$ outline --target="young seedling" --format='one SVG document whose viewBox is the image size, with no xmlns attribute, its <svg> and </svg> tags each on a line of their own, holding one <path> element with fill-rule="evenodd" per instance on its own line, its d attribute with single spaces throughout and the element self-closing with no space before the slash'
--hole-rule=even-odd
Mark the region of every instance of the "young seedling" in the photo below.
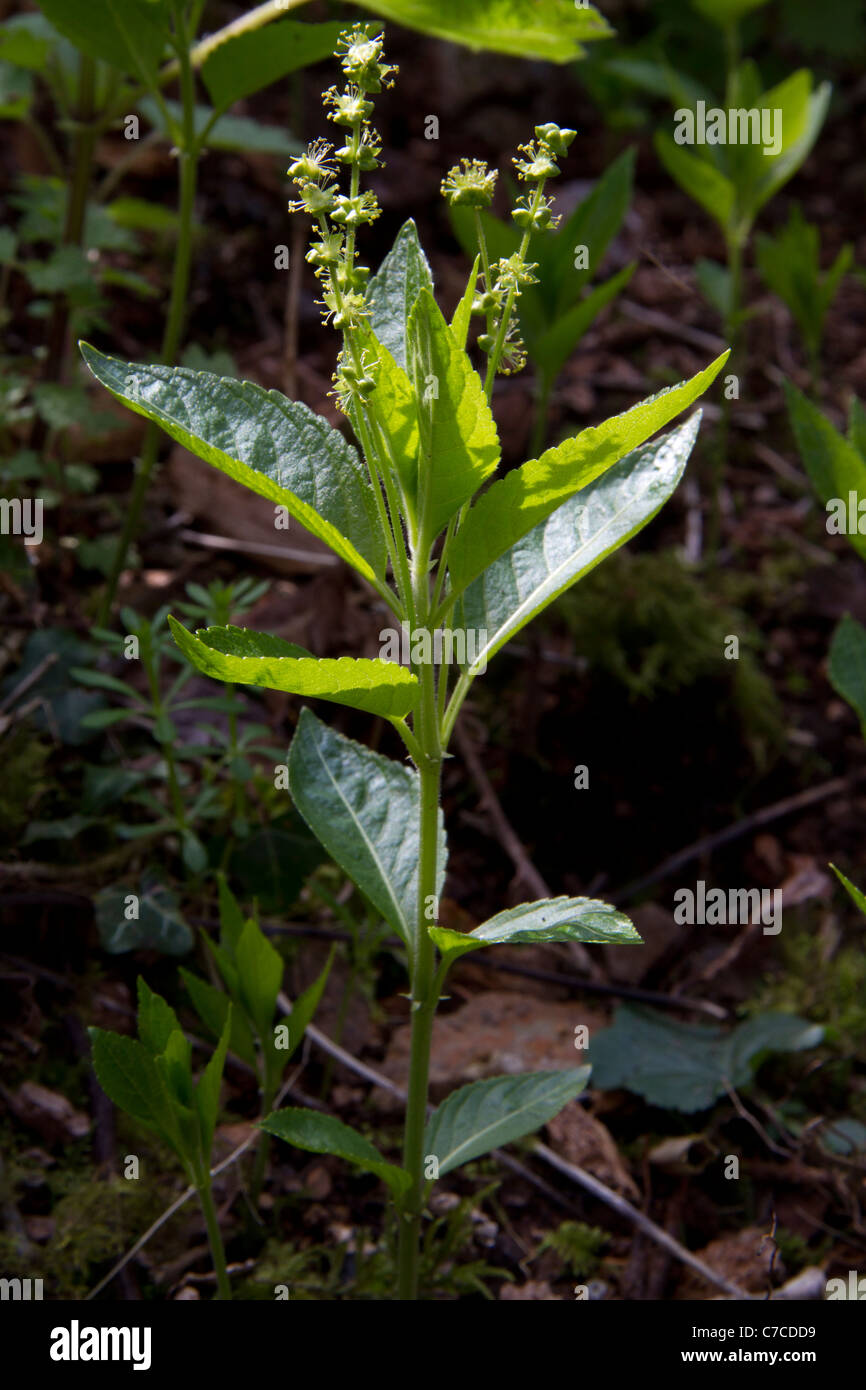
<svg viewBox="0 0 866 1390">
<path fill-rule="evenodd" d="M 530 449 L 535 454 L 543 447 L 550 396 L 562 367 L 601 310 L 627 285 L 636 267 L 633 262 L 585 294 L 625 218 L 631 195 L 635 151 L 629 149 L 610 166 L 589 195 L 563 224 L 559 218 L 550 218 L 544 235 L 533 244 L 533 279 L 523 286 L 517 307 L 525 353 L 536 368 L 535 417 Z M 479 341 L 490 338 L 490 321 L 496 305 L 497 279 L 514 255 L 521 253 L 521 223 L 506 222 L 487 211 L 491 203 L 496 175 L 475 161 L 466 161 L 444 181 L 443 190 L 449 202 L 452 224 L 462 247 L 469 257 L 480 256 L 476 303 L 472 308 L 487 318 L 486 332 Z"/>
<path fill-rule="evenodd" d="M 656 151 L 673 179 L 718 223 L 725 240 L 726 266 L 702 261 L 699 275 L 702 291 L 722 316 L 726 338 L 735 346 L 746 315 L 743 306 L 743 262 L 755 222 L 762 208 L 797 171 L 812 150 L 826 115 L 831 93 L 829 82 L 814 89 L 812 74 L 803 68 L 768 90 L 763 90 L 759 71 L 753 61 L 738 62 L 738 44 L 732 40 L 727 43 L 727 72 L 723 105 L 707 111 L 701 102 L 693 112 L 684 107 L 673 135 L 661 130 L 655 136 Z M 738 0 L 699 7 L 722 24 L 728 36 L 736 33 L 735 20 L 749 6 Z"/>
<path fill-rule="evenodd" d="M 262 1118 L 271 1113 L 286 1065 L 298 1047 L 316 1011 L 330 971 L 333 953 L 317 979 L 295 1002 L 285 1022 L 278 1022 L 277 1000 L 282 985 L 283 961 L 253 918 L 245 918 L 223 875 L 219 880 L 220 943 L 202 933 L 224 985 L 225 993 L 183 968 L 180 972 L 196 1010 L 208 1030 L 219 1038 L 230 1022 L 229 1050 L 255 1071 L 260 1088 Z M 263 1135 L 258 1143 L 250 1193 L 254 1203 L 258 1201 L 267 1161 L 267 1138 Z"/>
<path fill-rule="evenodd" d="M 138 978 L 138 1040 L 97 1028 L 90 1028 L 93 1064 L 101 1087 L 115 1105 L 156 1133 L 177 1155 L 190 1184 L 196 1188 L 205 1217 L 220 1299 L 231 1298 L 222 1239 L 211 1192 L 211 1153 L 219 1106 L 219 1090 L 226 1056 L 229 1051 L 253 1070 L 259 1082 L 262 1117 L 268 1115 L 277 1096 L 286 1065 L 298 1047 L 320 1001 L 331 966 L 331 957 L 316 980 L 295 1002 L 285 1022 L 278 1022 L 277 1000 L 282 984 L 283 962 L 253 918 L 245 920 L 236 899 L 221 876 L 219 886 L 221 934 L 219 944 L 204 936 L 225 987 L 225 992 L 181 968 L 181 974 L 198 1015 L 217 1041 L 216 1049 L 196 1086 L 192 1085 L 191 1050 L 172 1007 Z M 257 1147 L 251 1182 L 251 1199 L 257 1202 L 267 1159 L 267 1138 L 262 1134 Z"/>
<path fill-rule="evenodd" d="M 414 769 L 369 750 L 302 710 L 289 755 L 288 782 L 294 802 L 321 843 L 405 944 L 410 984 L 411 1053 L 402 1163 L 388 1164 L 368 1141 L 334 1118 L 298 1108 L 276 1112 L 265 1127 L 305 1149 L 336 1153 L 380 1176 L 391 1189 L 399 1217 L 398 1297 L 417 1298 L 419 1243 L 428 1182 L 546 1122 L 586 1084 L 586 1068 L 482 1080 L 449 1095 L 427 1123 L 428 1070 L 434 1017 L 449 968 L 462 954 L 501 942 L 635 943 L 640 939 L 628 919 L 603 902 L 565 896 L 504 910 L 467 935 L 437 925 L 447 850 L 439 795 L 442 767 L 456 719 L 476 677 L 492 657 L 543 608 L 645 525 L 675 490 L 697 435 L 698 413 L 660 439 L 652 438 L 707 389 L 723 366 L 727 353 L 692 378 L 557 446 L 496 481 L 500 446 L 489 400 L 515 330 L 515 304 L 531 272 L 527 245 L 551 220 L 544 188 L 575 135 L 552 124 L 540 126 L 514 165 L 526 190 L 514 215 L 523 233 L 520 249 L 499 272 L 483 381 L 464 350 L 476 293 L 474 271 L 450 325 L 434 299 L 431 273 L 412 222 L 405 225 L 375 278 L 357 261 L 357 235 L 380 213 L 375 195 L 361 187 L 361 175 L 380 166 L 381 143 L 370 123 L 374 96 L 394 81 L 394 67 L 384 62 L 382 36 L 358 26 L 343 35 L 338 49 L 346 86 L 325 93 L 325 104 L 343 139 L 338 150 L 318 139 L 289 171 L 299 191 L 293 207 L 313 217 L 317 234 L 308 255 L 320 281 L 325 318 L 342 336 L 334 389 L 360 443 L 360 452 L 305 406 L 254 385 L 183 369 L 125 363 L 81 344 L 92 373 L 120 400 L 206 460 L 287 511 L 349 563 L 388 608 L 395 626 L 382 642 L 408 641 L 409 668 L 387 659 L 320 659 L 280 638 L 231 626 L 192 631 L 170 621 L 179 648 L 199 670 L 222 681 L 259 685 L 342 704 L 387 719 L 406 747 Z M 338 185 L 337 165 L 349 170 L 348 192 Z"/>
<path fill-rule="evenodd" d="M 843 278 L 854 264 L 854 248 L 850 243 L 843 245 L 834 261 L 824 272 L 821 268 L 819 227 L 805 221 L 800 205 L 796 203 L 791 208 L 788 223 L 774 236 L 760 234 L 756 239 L 756 258 L 762 276 L 767 285 L 785 304 L 797 325 L 805 345 L 813 393 L 817 392 L 826 315 L 836 296 Z"/>
<path fill-rule="evenodd" d="M 178 1158 L 190 1185 L 195 1187 L 204 1214 L 220 1299 L 231 1298 L 223 1244 L 211 1190 L 211 1153 L 219 1106 L 219 1093 L 227 1049 L 232 1030 L 231 1005 L 228 1009 L 219 1042 L 197 1084 L 193 1084 L 191 1048 L 170 1005 L 138 978 L 138 1039 L 91 1027 L 93 1065 L 100 1084 L 113 1103 L 162 1139 Z"/>
<path fill-rule="evenodd" d="M 815 490 L 827 510 L 826 527 L 829 534 L 844 534 L 861 559 L 866 560 L 866 408 L 853 396 L 850 406 L 847 437 L 839 433 L 821 411 L 789 381 L 784 386 L 792 429 L 801 458 Z M 854 708 L 866 737 L 866 628 L 847 613 L 838 625 L 832 638 L 828 661 L 828 675 L 835 689 Z"/>
</svg>

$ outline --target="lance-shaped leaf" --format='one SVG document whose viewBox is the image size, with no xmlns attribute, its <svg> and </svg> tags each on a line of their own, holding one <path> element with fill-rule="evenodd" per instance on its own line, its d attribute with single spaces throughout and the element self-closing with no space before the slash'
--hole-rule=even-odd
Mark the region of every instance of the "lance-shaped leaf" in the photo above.
<svg viewBox="0 0 866 1390">
<path fill-rule="evenodd" d="M 831 683 L 839 694 L 849 703 L 859 718 L 862 728 L 866 733 L 866 629 L 847 613 L 835 630 L 831 644 L 828 662 L 828 673 Z"/>
<path fill-rule="evenodd" d="M 89 1029 L 92 1046 L 92 1061 L 99 1084 L 112 1103 L 143 1124 L 159 1133 L 179 1155 L 183 1156 L 182 1144 L 173 1109 L 172 1101 L 154 1058 L 146 1046 L 138 1040 L 94 1027 Z"/>
<path fill-rule="evenodd" d="M 418 505 L 419 525 L 423 536 L 430 541 L 444 529 L 454 514 L 469 500 L 497 466 L 500 452 L 496 427 L 480 379 L 465 352 L 460 349 L 431 292 L 422 290 L 410 315 L 408 330 L 408 374 L 414 385 L 419 424 Z"/>
<path fill-rule="evenodd" d="M 188 990 L 194 1007 L 202 1021 L 212 1034 L 220 1038 L 228 1020 L 231 1001 L 226 993 L 181 967 L 180 974 Z M 241 1010 L 236 1008 L 231 1011 L 229 1046 L 230 1051 L 252 1068 L 256 1067 L 257 1055 L 249 1025 Z"/>
<path fill-rule="evenodd" d="M 263 89 L 293 71 L 310 65 L 333 54 L 342 26 L 339 22 L 315 24 L 284 20 L 261 28 L 230 34 L 220 43 L 209 51 L 201 66 L 201 75 L 215 108 L 224 110 L 235 102 Z"/>
<path fill-rule="evenodd" d="M 433 282 L 430 267 L 419 241 L 415 222 L 410 218 L 402 227 L 376 275 L 369 281 L 365 296 L 370 313 L 370 325 L 376 337 L 389 351 L 398 365 L 405 370 L 407 361 L 406 348 L 406 336 L 409 317 L 420 292 L 425 289 L 433 293 Z"/>
<path fill-rule="evenodd" d="M 729 356 L 727 352 L 689 381 L 661 392 L 628 411 L 557 445 L 494 483 L 470 510 L 447 553 L 453 593 L 458 594 L 500 556 L 571 497 L 634 450 L 695 401 L 711 384 Z"/>
<path fill-rule="evenodd" d="M 832 862 L 830 866 L 838 879 L 848 893 L 851 899 L 862 914 L 866 915 L 866 895 L 849 880 Z"/>
<path fill-rule="evenodd" d="M 591 1069 L 585 1066 L 580 1068 L 497 1077 L 472 1083 L 450 1094 L 429 1120 L 424 1140 L 424 1154 L 437 1157 L 439 1177 L 492 1150 L 530 1134 L 555 1117 L 563 1107 L 585 1088 Z"/>
<path fill-rule="evenodd" d="M 613 30 L 596 8 L 588 4 L 578 6 L 558 0 L 357 0 L 359 6 L 391 21 L 478 50 L 500 52 L 523 58 L 535 58 L 562 63 L 584 55 L 582 44 L 611 36 Z"/>
<path fill-rule="evenodd" d="M 150 86 L 156 84 L 159 62 L 169 34 L 168 19 L 163 7 L 154 4 L 149 0 L 90 0 L 83 6 L 79 0 L 40 0 L 40 8 L 60 33 L 72 42 L 81 53 L 103 61 L 129 74 L 133 74 Z"/>
<path fill-rule="evenodd" d="M 641 944 L 641 938 L 628 917 L 603 901 L 592 899 L 561 897 L 526 903 L 499 913 L 469 933 L 462 933 L 446 928 L 432 927 L 428 929 L 430 936 L 442 954 L 454 960 L 465 953 L 495 944 L 509 945 L 577 942 L 587 944 Z"/>
<path fill-rule="evenodd" d="M 376 385 L 366 404 L 366 410 L 375 412 L 383 427 L 382 442 L 397 475 L 408 510 L 414 515 L 417 495 L 419 440 L 418 413 L 414 389 L 407 375 L 385 344 L 372 333 L 367 333 L 365 341 L 369 351 L 378 364 L 375 370 Z M 354 403 L 349 406 L 349 416 L 355 431 L 359 435 L 358 408 Z"/>
<path fill-rule="evenodd" d="M 458 606 L 460 628 L 481 634 L 471 671 L 477 673 L 495 653 L 546 606 L 649 522 L 676 489 L 698 434 L 701 412 L 697 413 L 672 433 L 631 453 L 564 504 L 490 566 L 467 590 Z"/>
<path fill-rule="evenodd" d="M 661 161 L 674 180 L 723 228 L 728 228 L 733 222 L 736 203 L 736 189 L 730 179 L 705 158 L 684 149 L 665 131 L 658 131 L 654 139 L 655 147 Z"/>
<path fill-rule="evenodd" d="M 227 1019 L 217 1046 L 197 1084 L 194 1096 L 194 1107 L 198 1123 L 200 1150 L 204 1163 L 209 1165 L 214 1133 L 218 1116 L 220 1088 L 231 1031 L 232 1007 L 229 1003 Z"/>
<path fill-rule="evenodd" d="M 310 1109 L 289 1107 L 272 1113 L 261 1122 L 261 1128 L 296 1147 L 310 1152 L 334 1154 L 381 1178 L 398 1198 L 409 1187 L 411 1180 L 408 1171 L 386 1161 L 375 1147 L 362 1135 L 334 1117 Z"/>
<path fill-rule="evenodd" d="M 384 576 L 387 552 L 376 515 L 374 498 L 357 453 L 336 430 L 302 404 L 250 383 L 184 368 L 131 364 L 105 355 L 82 342 L 80 351 L 93 374 L 115 397 L 137 413 L 159 424 L 173 439 L 238 482 L 288 510 L 290 514 L 371 582 Z"/>
<path fill-rule="evenodd" d="M 418 915 L 418 880 L 420 796 L 418 773 L 333 731 L 304 708 L 289 753 L 289 787 L 295 805 L 321 843 L 383 917 L 408 945 L 415 938 Z M 444 830 L 440 811 L 437 886 L 438 895 L 444 880 L 446 852 Z"/>
<path fill-rule="evenodd" d="M 170 616 L 168 622 L 175 641 L 189 661 L 204 674 L 226 682 L 259 686 L 313 698 L 321 698 L 389 718 L 404 717 L 413 709 L 418 697 L 418 678 L 397 663 L 361 658 L 316 659 L 294 645 L 272 636 L 234 627 L 202 629 L 194 635 Z"/>
<path fill-rule="evenodd" d="M 866 499 L 866 458 L 856 445 L 858 416 L 852 412 L 852 427 L 849 438 L 840 434 L 822 412 L 789 381 L 784 381 L 784 388 L 791 426 L 800 456 L 819 498 L 830 513 L 842 511 L 835 519 L 836 528 L 847 535 L 849 542 L 862 558 L 866 558 L 866 536 L 859 534 L 860 508 Z M 856 523 L 852 528 L 848 522 L 848 510 L 853 510 Z"/>
</svg>

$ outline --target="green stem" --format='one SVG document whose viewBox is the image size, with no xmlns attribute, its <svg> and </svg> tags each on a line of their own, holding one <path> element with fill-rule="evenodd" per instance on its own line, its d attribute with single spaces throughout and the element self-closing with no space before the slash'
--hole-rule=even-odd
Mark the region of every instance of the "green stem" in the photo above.
<svg viewBox="0 0 866 1390">
<path fill-rule="evenodd" d="M 499 325 L 495 342 L 489 358 L 484 387 L 488 402 L 491 398 L 494 381 L 500 363 L 518 289 L 515 285 L 509 292 Z M 531 238 L 531 221 L 523 235 L 518 253 L 520 262 L 525 264 Z M 546 180 L 542 179 L 537 183 L 530 211 L 534 215 L 538 211 L 542 198 Z"/>
<path fill-rule="evenodd" d="M 212 1258 L 217 1279 L 218 1299 L 224 1301 L 230 1301 L 232 1297 L 231 1288 L 228 1278 L 224 1248 L 212 1194 L 210 1174 L 206 1169 L 198 1175 L 196 1185 L 201 1206 L 205 1219 Z"/>
<path fill-rule="evenodd" d="M 257 1146 L 251 1179 L 250 1198 L 255 1208 L 258 1204 L 265 1176 L 269 1149 L 270 1136 L 262 1130 Z M 275 1088 L 265 1085 L 262 1089 L 262 1118 L 266 1118 L 272 1112 L 275 1094 Z"/>
<path fill-rule="evenodd" d="M 404 1131 L 403 1164 L 411 1176 L 411 1185 L 399 1211 L 398 1266 L 398 1299 L 405 1301 L 417 1300 L 421 1226 L 424 1202 L 424 1144 L 432 1031 L 438 999 L 435 954 L 427 929 L 432 923 L 427 904 L 436 898 L 438 819 L 442 758 L 438 726 L 435 669 L 431 662 L 419 668 L 420 694 L 418 722 L 420 797 L 418 901 L 414 936 L 410 944 L 411 1042 L 408 1095 Z M 429 622 L 429 592 L 426 572 L 420 572 L 415 604 Z"/>
<path fill-rule="evenodd" d="M 183 142 L 178 150 L 179 174 L 179 233 L 174 264 L 169 309 L 164 331 L 161 354 L 162 362 L 169 367 L 175 364 L 185 321 L 191 263 L 193 214 L 200 147 L 195 137 L 194 124 L 195 87 L 189 52 L 189 37 L 180 31 L 177 37 L 180 50 L 181 90 L 183 112 Z M 108 624 L 120 575 L 125 565 L 127 553 L 138 530 L 141 514 L 158 453 L 160 433 L 158 426 L 151 422 L 148 426 L 121 537 L 115 554 L 100 614 L 100 625 Z"/>
</svg>

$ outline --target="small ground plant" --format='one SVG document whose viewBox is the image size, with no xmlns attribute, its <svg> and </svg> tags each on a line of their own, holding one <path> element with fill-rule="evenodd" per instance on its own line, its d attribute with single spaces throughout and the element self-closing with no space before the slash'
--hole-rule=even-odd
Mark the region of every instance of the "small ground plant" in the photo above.
<svg viewBox="0 0 866 1390">
<path fill-rule="evenodd" d="M 229 625 L 191 631 L 170 618 L 175 641 L 194 667 L 222 682 L 257 685 L 345 705 L 389 721 L 414 766 L 388 758 L 334 731 L 307 708 L 302 711 L 286 765 L 288 790 L 316 837 L 406 945 L 412 1037 L 402 1162 L 389 1163 L 366 1138 L 333 1117 L 311 1109 L 282 1108 L 263 1121 L 266 1130 L 305 1150 L 336 1154 L 380 1177 L 390 1189 L 398 1219 L 398 1298 L 417 1298 L 422 1230 L 430 1185 L 456 1168 L 541 1126 L 586 1086 L 587 1067 L 490 1078 L 453 1091 L 427 1119 L 428 1076 L 433 1022 L 449 968 L 462 954 L 498 943 L 570 942 L 624 944 L 641 940 L 629 920 L 603 901 L 563 896 L 508 908 L 466 935 L 437 925 L 447 852 L 440 798 L 441 771 L 456 720 L 474 681 L 497 652 L 543 608 L 644 526 L 675 490 L 698 433 L 698 413 L 660 439 L 652 438 L 710 387 L 727 353 L 691 379 L 565 441 L 496 480 L 501 451 L 491 405 L 495 378 L 520 355 L 516 304 L 535 271 L 529 244 L 556 224 L 545 189 L 576 136 L 552 123 L 539 126 L 514 162 L 523 190 L 511 215 L 522 233 L 518 249 L 480 274 L 477 261 L 451 323 L 442 314 L 413 222 L 406 223 L 376 276 L 358 262 L 357 234 L 380 213 L 375 195 L 361 186 L 362 175 L 380 166 L 381 141 L 370 123 L 374 96 L 393 84 L 395 68 L 384 60 L 382 35 L 358 26 L 342 35 L 338 50 L 346 85 L 326 92 L 324 103 L 342 138 L 338 149 L 319 139 L 292 165 L 296 211 L 312 217 L 316 231 L 308 257 L 320 281 L 325 319 L 342 335 L 334 390 L 360 444 L 360 451 L 304 405 L 249 383 L 182 368 L 133 365 L 81 345 L 88 367 L 115 397 L 213 465 L 285 510 L 350 564 L 389 610 L 394 627 L 380 633 L 384 652 L 404 647 L 406 666 L 390 659 L 320 659 L 281 638 Z M 495 175 L 474 160 L 451 171 L 445 182 L 454 197 L 491 185 Z M 473 313 L 483 318 L 484 376 L 475 370 L 465 348 Z M 347 191 L 336 178 L 340 164 L 348 173 Z"/>
</svg>

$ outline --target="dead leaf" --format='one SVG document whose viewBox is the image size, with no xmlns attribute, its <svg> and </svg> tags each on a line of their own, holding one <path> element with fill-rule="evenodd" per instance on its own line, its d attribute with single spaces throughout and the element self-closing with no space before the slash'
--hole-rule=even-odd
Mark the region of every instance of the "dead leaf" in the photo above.
<svg viewBox="0 0 866 1390">
<path fill-rule="evenodd" d="M 635 1200 L 641 1195 L 618 1151 L 616 1143 L 608 1129 L 578 1102 L 574 1100 L 547 1125 L 548 1140 L 551 1148 L 563 1158 L 588 1172 L 614 1190 Z"/>
</svg>

